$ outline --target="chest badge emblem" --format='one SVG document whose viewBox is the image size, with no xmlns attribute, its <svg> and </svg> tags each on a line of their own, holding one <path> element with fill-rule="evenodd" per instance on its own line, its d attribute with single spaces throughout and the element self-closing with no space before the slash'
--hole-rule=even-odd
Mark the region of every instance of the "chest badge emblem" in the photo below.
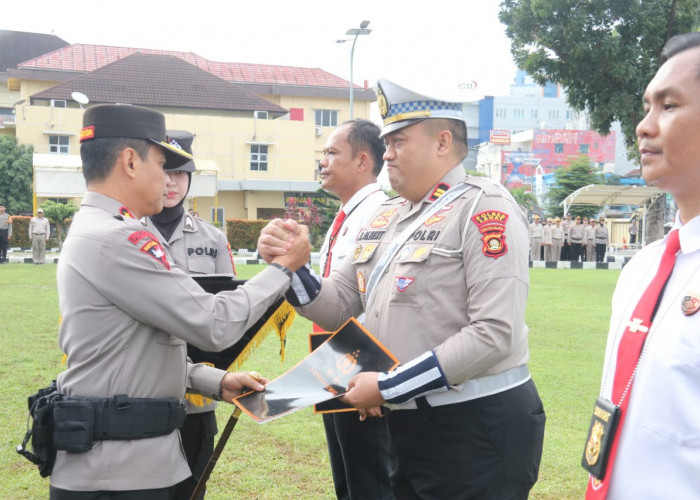
<svg viewBox="0 0 700 500">
<path fill-rule="evenodd" d="M 696 314 L 700 308 L 700 297 L 695 294 L 688 294 L 683 297 L 682 302 L 682 311 L 685 316 L 690 316 Z"/>
</svg>

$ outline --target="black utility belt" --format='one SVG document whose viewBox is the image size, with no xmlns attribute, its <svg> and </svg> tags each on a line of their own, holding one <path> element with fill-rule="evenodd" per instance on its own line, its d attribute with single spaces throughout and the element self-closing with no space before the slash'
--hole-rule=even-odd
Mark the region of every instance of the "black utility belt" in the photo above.
<svg viewBox="0 0 700 500">
<path fill-rule="evenodd" d="M 55 449 L 76 452 L 83 452 L 92 449 L 93 441 L 106 440 L 126 440 L 150 438 L 168 434 L 183 426 L 186 415 L 184 402 L 176 398 L 131 398 L 125 395 L 117 395 L 112 398 L 98 398 L 71 396 L 62 396 L 53 403 L 53 418 L 54 424 L 53 435 Z"/>
</svg>

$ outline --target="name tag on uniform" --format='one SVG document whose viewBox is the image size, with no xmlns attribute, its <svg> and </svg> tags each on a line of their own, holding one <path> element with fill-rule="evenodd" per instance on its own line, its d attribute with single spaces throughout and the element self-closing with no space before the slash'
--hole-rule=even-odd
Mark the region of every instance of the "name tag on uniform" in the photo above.
<svg viewBox="0 0 700 500">
<path fill-rule="evenodd" d="M 587 440 L 582 459 L 582 464 L 583 468 L 596 478 L 600 480 L 604 479 L 607 462 L 620 415 L 620 408 L 610 401 L 600 397 L 596 402 L 592 417 Z"/>
</svg>

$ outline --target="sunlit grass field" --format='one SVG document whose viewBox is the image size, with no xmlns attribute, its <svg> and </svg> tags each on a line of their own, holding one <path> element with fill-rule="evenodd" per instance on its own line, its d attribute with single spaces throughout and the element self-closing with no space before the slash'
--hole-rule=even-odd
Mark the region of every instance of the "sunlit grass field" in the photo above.
<svg viewBox="0 0 700 500">
<path fill-rule="evenodd" d="M 610 310 L 610 300 L 619 272 L 607 270 L 532 269 L 527 321 L 530 328 L 531 371 L 544 403 L 548 420 L 539 481 L 531 493 L 533 499 L 582 499 L 587 477 L 579 465 L 592 406 L 597 395 Z M 48 499 L 48 480 L 40 477 L 36 467 L 14 451 L 25 433 L 27 421 L 26 397 L 50 382 L 63 368 L 57 342 L 58 305 L 54 265 L 5 264 L 0 267 L 0 341 L 5 355 L 0 367 L 0 440 L 0 499 Z M 321 417 L 307 409 L 262 425 L 243 415 L 217 464 L 208 485 L 207 499 L 332 499 L 334 494 Z M 287 339 L 284 363 L 280 358 L 279 338 L 271 334 L 242 367 L 246 370 L 256 370 L 271 379 L 292 367 L 306 354 L 311 323 L 298 316 Z M 220 403 L 217 414 L 221 431 L 234 407 Z M 265 266 L 236 266 L 241 278 L 249 278 Z"/>
</svg>

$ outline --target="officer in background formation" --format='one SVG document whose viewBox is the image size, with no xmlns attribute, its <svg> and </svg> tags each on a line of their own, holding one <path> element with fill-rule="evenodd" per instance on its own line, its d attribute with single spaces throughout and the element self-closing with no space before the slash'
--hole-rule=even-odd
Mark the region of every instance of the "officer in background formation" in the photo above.
<svg viewBox="0 0 700 500">
<path fill-rule="evenodd" d="M 584 235 L 585 261 L 590 262 L 595 262 L 595 238 L 594 234 L 595 228 L 595 224 L 592 219 L 590 225 L 587 219 L 584 221 L 586 222 L 584 231 Z"/>
<path fill-rule="evenodd" d="M 570 214 L 566 214 L 561 224 L 563 229 L 563 245 L 561 255 L 561 261 L 569 261 L 571 258 L 571 250 L 570 229 L 573 224 Z"/>
<path fill-rule="evenodd" d="M 605 224 L 605 219 L 602 215 L 599 219 L 599 225 L 595 227 L 594 233 L 595 243 L 595 256 L 596 262 L 604 262 L 607 246 L 609 242 L 609 235 L 608 230 Z"/>
<path fill-rule="evenodd" d="M 265 387 L 247 373 L 232 373 L 187 361 L 186 342 L 205 350 L 219 351 L 235 343 L 290 286 L 292 271 L 307 262 L 310 249 L 306 232 L 287 247 L 289 251 L 239 289 L 210 295 L 173 263 L 157 237 L 141 224 L 138 219 L 161 212 L 168 179 L 166 169 L 180 167 L 192 157 L 167 143 L 164 115 L 149 109 L 130 105 L 96 105 L 85 110 L 81 135 L 81 155 L 87 192 L 69 230 L 58 265 L 57 282 L 61 321 L 58 344 L 67 356 L 66 370 L 57 376 L 57 386 L 66 403 L 83 409 L 78 413 L 54 413 L 55 425 L 66 429 L 66 445 L 59 448 L 51 477 L 50 496 L 52 500 L 83 498 L 140 498 L 152 500 L 171 499 L 176 485 L 191 475 L 177 430 L 185 416 L 183 400 L 186 388 L 213 399 L 230 401 L 246 387 L 259 391 Z"/>
<path fill-rule="evenodd" d="M 533 220 L 529 227 L 530 229 L 530 261 L 537 261 L 541 260 L 542 238 L 542 226 L 540 223 L 540 216 L 536 214 L 533 215 Z"/>
<path fill-rule="evenodd" d="M 582 256 L 584 236 L 584 228 L 581 222 L 581 216 L 576 216 L 574 224 L 569 227 L 569 236 L 571 244 L 570 249 L 570 262 L 578 262 Z"/>
<path fill-rule="evenodd" d="M 560 258 L 564 235 L 563 229 L 561 226 L 561 219 L 558 217 L 554 217 L 554 224 L 551 229 L 552 233 L 552 247 L 549 261 L 558 261 Z"/>
<path fill-rule="evenodd" d="M 194 161 L 192 160 L 178 167 L 168 170 L 168 180 L 163 210 L 159 213 L 143 219 L 147 229 L 152 232 L 163 245 L 175 264 L 187 274 L 220 274 L 235 277 L 233 260 L 228 242 L 222 231 L 208 223 L 185 212 L 183 204 L 191 186 L 192 173 L 196 171 Z M 217 402 L 209 399 L 196 398 L 196 405 L 188 395 L 186 402 L 187 417 L 180 431 L 183 447 L 193 476 L 179 484 L 175 499 L 189 500 L 210 458 L 214 448 L 214 437 L 218 431 L 215 411 Z M 193 134 L 187 131 L 169 130 L 166 135 L 168 143 L 192 155 Z"/>
<path fill-rule="evenodd" d="M 634 215 L 630 222 L 628 228 L 630 239 L 629 241 L 630 245 L 635 245 L 637 240 L 637 236 L 638 230 L 637 221 L 635 216 Z"/>
<path fill-rule="evenodd" d="M 547 218 L 546 225 L 542 225 L 542 244 L 543 260 L 548 261 L 555 260 L 552 257 L 552 247 L 553 243 L 552 236 L 552 218 Z"/>
<path fill-rule="evenodd" d="M 401 195 L 386 202 L 361 230 L 352 259 L 347 259 L 327 278 L 318 283 L 305 267 L 295 274 L 293 292 L 287 298 L 299 304 L 298 311 L 332 332 L 349 318 L 366 312 L 366 326 L 402 363 L 390 373 L 365 372 L 351 379 L 344 400 L 372 415 L 380 404 L 390 408 L 387 418 L 396 468 L 390 477 L 396 498 L 526 498 L 537 478 L 546 416 L 527 366 L 528 356 L 527 327 L 524 321 L 528 287 L 528 223 L 520 208 L 504 187 L 480 177 L 467 177 L 462 163 L 467 154 L 467 136 L 461 103 L 426 97 L 388 81 L 378 81 L 378 101 L 383 120 L 384 156 L 391 186 Z M 295 242 L 296 222 L 275 220 L 262 230 L 258 249 L 267 260 L 283 252 L 289 237 Z"/>
<path fill-rule="evenodd" d="M 0 204 L 0 264 L 7 262 L 7 252 L 12 233 L 12 219 L 6 212 L 6 207 L 2 204 Z"/>
<path fill-rule="evenodd" d="M 34 264 L 40 265 L 45 263 L 46 243 L 50 235 L 50 225 L 48 219 L 44 218 L 44 210 L 40 207 L 37 211 L 37 216 L 31 218 L 28 228 L 28 232 L 30 240 L 32 243 L 32 252 Z"/>
<path fill-rule="evenodd" d="M 320 165 L 321 187 L 339 197 L 342 205 L 326 235 L 320 253 L 320 267 L 322 276 L 326 277 L 346 259 L 352 258 L 356 238 L 368 219 L 387 198 L 377 182 L 377 178 L 383 166 L 382 157 L 384 150 L 379 127 L 368 120 L 353 120 L 342 124 L 329 136 Z M 339 411 L 323 414 L 323 419 L 336 495 L 338 499 L 388 499 L 393 498 L 389 482 L 390 462 L 388 429 L 384 418 L 368 418 L 360 420 L 356 411 Z"/>
</svg>

